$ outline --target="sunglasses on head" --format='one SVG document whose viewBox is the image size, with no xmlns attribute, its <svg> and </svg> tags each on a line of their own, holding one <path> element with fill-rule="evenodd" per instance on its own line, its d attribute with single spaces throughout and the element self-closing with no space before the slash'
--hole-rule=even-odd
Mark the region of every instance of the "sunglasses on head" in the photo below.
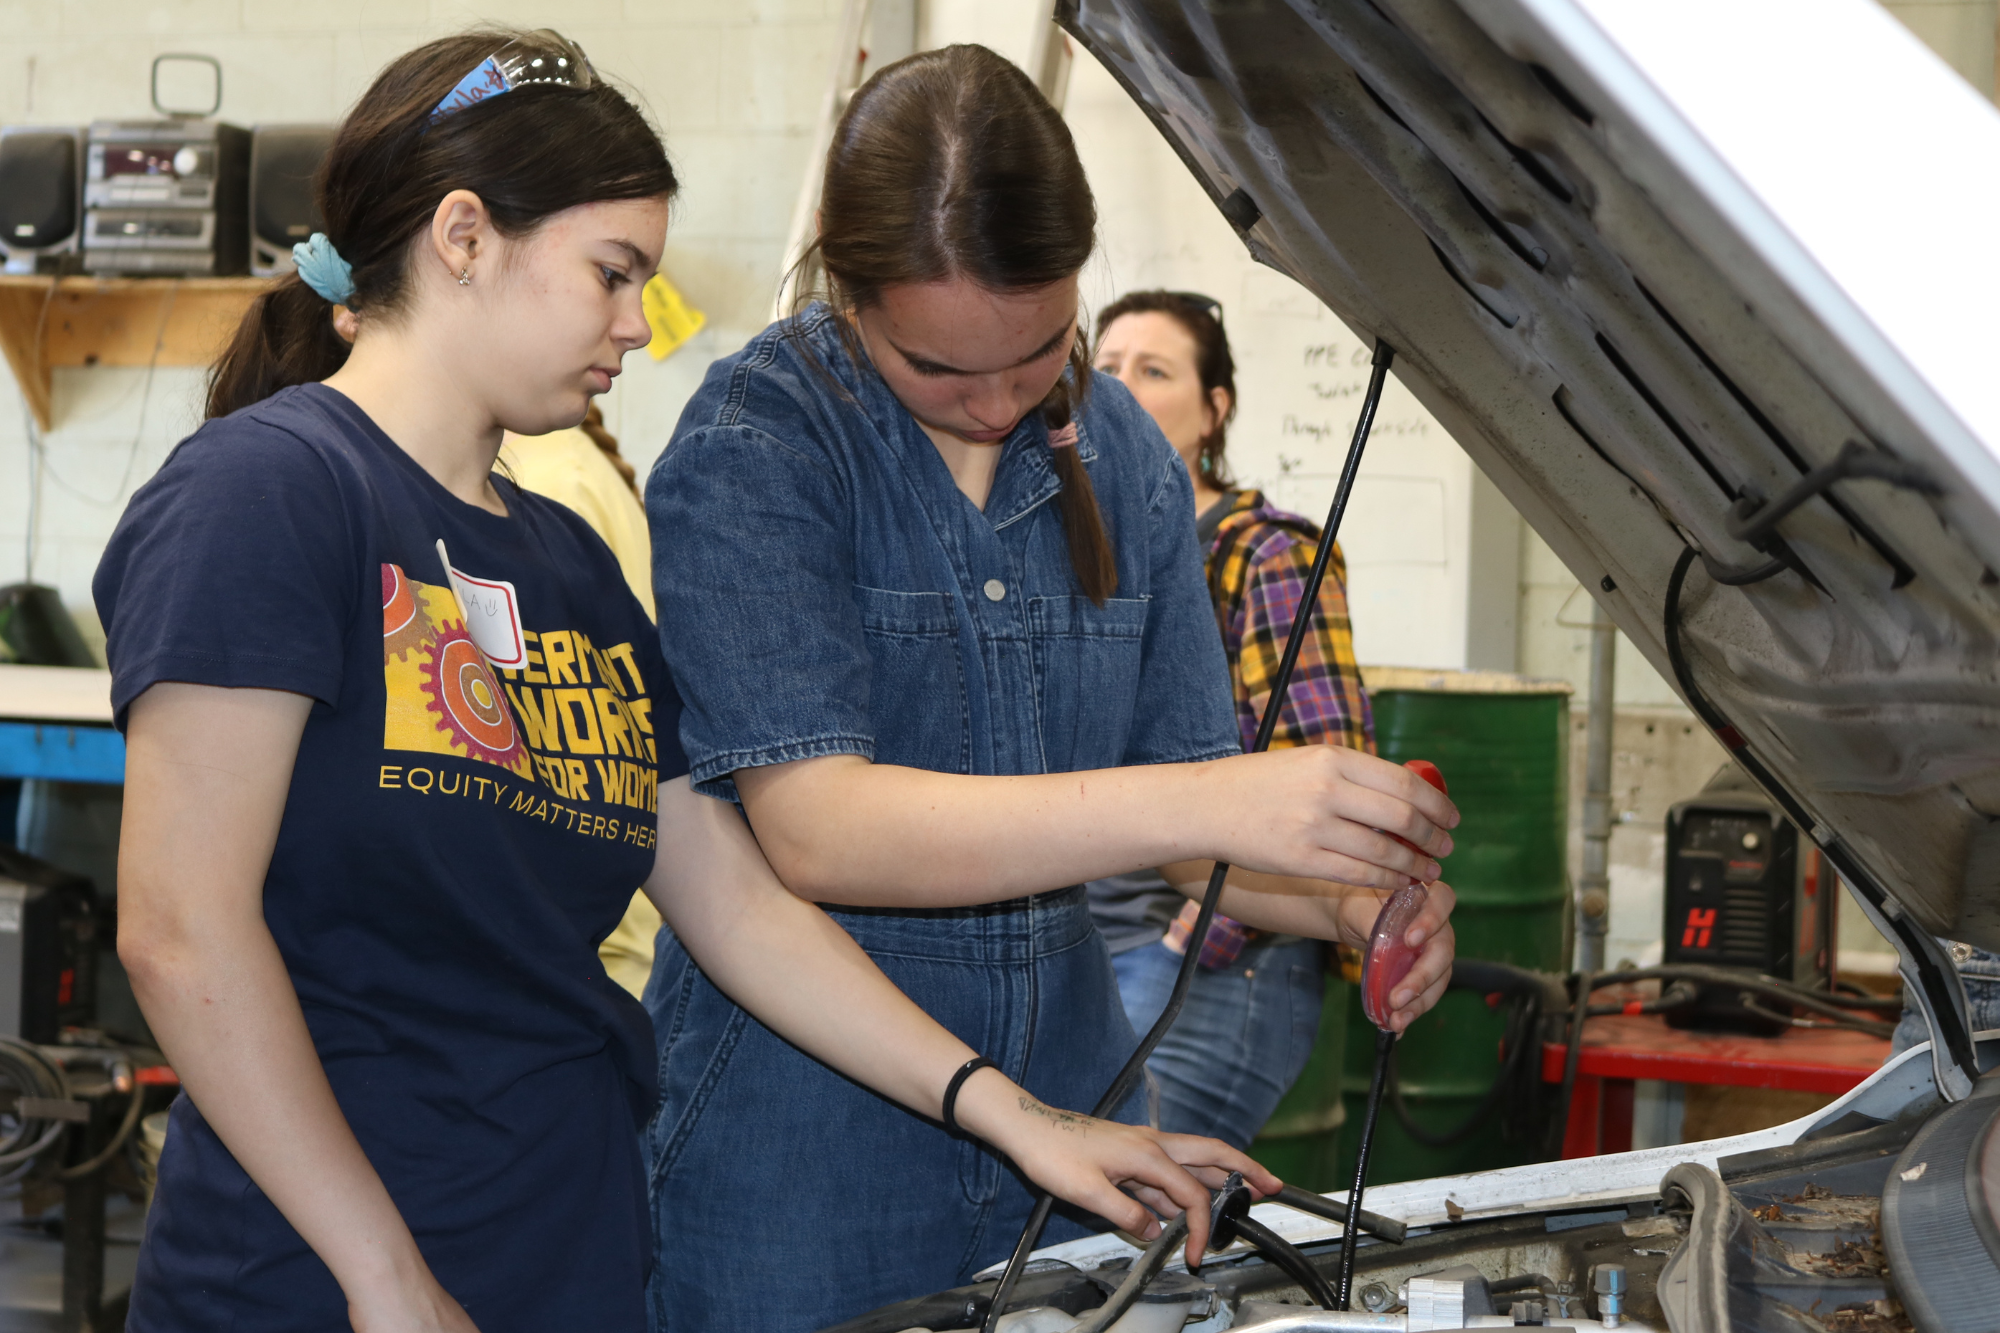
<svg viewBox="0 0 2000 1333">
<path fill-rule="evenodd" d="M 1169 291 L 1168 295 L 1204 314 L 1208 315 L 1220 325 L 1223 312 L 1221 302 L 1207 295 L 1189 291 Z"/>
</svg>

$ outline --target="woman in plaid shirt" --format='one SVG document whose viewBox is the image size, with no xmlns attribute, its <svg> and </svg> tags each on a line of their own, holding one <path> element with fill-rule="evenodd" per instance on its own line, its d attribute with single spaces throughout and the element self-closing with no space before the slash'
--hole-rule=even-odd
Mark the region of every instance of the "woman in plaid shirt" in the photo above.
<svg viewBox="0 0 2000 1333">
<path fill-rule="evenodd" d="M 1226 426 L 1235 409 L 1233 365 L 1217 302 L 1194 294 L 1150 291 L 1127 294 L 1099 313 L 1096 368 L 1124 381 L 1189 467 L 1210 593 L 1229 662 L 1242 744 L 1251 747 L 1308 577 L 1320 529 L 1309 520 L 1273 507 L 1256 489 L 1235 489 L 1224 458 Z M 1210 931 L 1185 1009 L 1147 1066 L 1159 1093 L 1158 1118 L 1162 1130 L 1213 1136 L 1246 1147 L 1302 1069 L 1316 1039 L 1325 986 L 1322 942 L 1255 931 L 1218 914 Z M 1198 906 L 1172 885 L 1207 881 L 1208 864 L 1190 864 L 1092 882 L 1091 911 L 1112 950 L 1124 1006 L 1137 1031 L 1146 1031 L 1166 1004 Z M 1327 742 L 1374 752 L 1371 709 L 1355 663 L 1342 557 L 1336 545 L 1310 634 L 1303 643 L 1272 748 Z M 1342 914 L 1343 934 L 1364 943 L 1373 915 L 1365 896 Z"/>
</svg>

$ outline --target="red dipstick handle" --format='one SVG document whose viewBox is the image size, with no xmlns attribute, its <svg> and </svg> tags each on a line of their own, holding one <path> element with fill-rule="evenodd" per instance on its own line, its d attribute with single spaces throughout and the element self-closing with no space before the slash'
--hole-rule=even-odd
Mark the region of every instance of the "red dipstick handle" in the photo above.
<svg viewBox="0 0 2000 1333">
<path fill-rule="evenodd" d="M 1387 1031 L 1393 1009 L 1389 998 L 1413 967 L 1419 952 L 1407 945 L 1404 936 L 1427 902 L 1427 890 L 1418 883 L 1397 891 L 1379 912 L 1363 963 L 1361 990 L 1364 1013 L 1371 1023 Z M 1442 774 L 1435 765 L 1425 760 L 1411 760 L 1404 765 L 1441 792 L 1448 791 Z M 1397 840 L 1417 851 L 1422 850 L 1397 836 Z"/>
</svg>

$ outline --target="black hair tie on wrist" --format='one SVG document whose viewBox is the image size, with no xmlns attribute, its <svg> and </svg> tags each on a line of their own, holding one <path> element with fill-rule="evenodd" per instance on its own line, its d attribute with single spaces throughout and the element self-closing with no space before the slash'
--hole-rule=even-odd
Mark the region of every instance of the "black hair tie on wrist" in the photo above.
<svg viewBox="0 0 2000 1333">
<path fill-rule="evenodd" d="M 999 1069 L 998 1065 L 992 1060 L 983 1056 L 978 1056 L 964 1063 L 954 1074 L 948 1084 L 943 1098 L 941 1120 L 948 1130 L 956 1134 L 965 1132 L 956 1120 L 955 1105 L 963 1085 L 971 1075 L 981 1069 L 988 1068 Z"/>
</svg>

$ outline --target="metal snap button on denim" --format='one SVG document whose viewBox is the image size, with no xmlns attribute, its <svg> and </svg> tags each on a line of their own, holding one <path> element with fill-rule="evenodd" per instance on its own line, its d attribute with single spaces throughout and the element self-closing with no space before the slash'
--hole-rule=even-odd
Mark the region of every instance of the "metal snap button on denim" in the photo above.
<svg viewBox="0 0 2000 1333">
<path fill-rule="evenodd" d="M 987 580 L 983 586 L 984 595 L 991 601 L 996 602 L 1003 600 L 1006 594 L 1006 586 L 1002 581 L 996 578 Z"/>
</svg>

